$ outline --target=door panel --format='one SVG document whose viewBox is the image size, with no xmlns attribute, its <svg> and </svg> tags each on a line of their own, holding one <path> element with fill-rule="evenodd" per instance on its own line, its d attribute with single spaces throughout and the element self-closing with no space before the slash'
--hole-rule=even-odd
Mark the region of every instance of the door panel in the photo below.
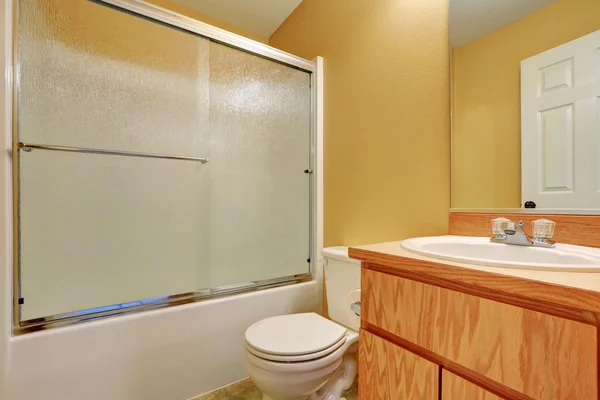
<svg viewBox="0 0 600 400">
<path fill-rule="evenodd" d="M 363 325 L 368 323 L 411 342 L 528 396 L 542 400 L 571 399 L 595 399 L 597 394 L 597 339 L 595 327 L 577 322 L 447 289 L 366 269 L 362 269 L 362 296 L 361 316 Z"/>
<path fill-rule="evenodd" d="M 522 150 L 522 204 L 532 200 L 540 208 L 600 208 L 600 158 L 599 123 L 600 75 L 599 71 L 600 35 L 598 31 L 525 60 L 521 64 Z"/>
</svg>

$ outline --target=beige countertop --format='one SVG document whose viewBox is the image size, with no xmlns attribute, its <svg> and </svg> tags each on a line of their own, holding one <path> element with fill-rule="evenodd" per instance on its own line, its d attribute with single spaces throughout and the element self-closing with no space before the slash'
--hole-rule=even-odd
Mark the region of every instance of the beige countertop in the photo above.
<svg viewBox="0 0 600 400">
<path fill-rule="evenodd" d="M 530 280 L 575 288 L 594 291 L 600 293 L 600 272 L 562 272 L 544 271 L 527 269 L 509 268 L 485 266 L 448 261 L 420 255 L 408 251 L 402 248 L 401 241 L 397 241 L 354 247 L 354 248 L 397 257 L 409 258 L 474 270 L 492 273 Z"/>
</svg>

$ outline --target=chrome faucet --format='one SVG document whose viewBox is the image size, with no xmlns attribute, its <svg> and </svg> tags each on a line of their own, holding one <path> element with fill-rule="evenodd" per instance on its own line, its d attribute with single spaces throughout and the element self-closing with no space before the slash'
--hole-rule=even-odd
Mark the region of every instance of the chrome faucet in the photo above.
<svg viewBox="0 0 600 400">
<path fill-rule="evenodd" d="M 544 219 L 533 221 L 534 231 L 534 237 L 530 238 L 523 229 L 524 225 L 523 220 L 516 223 L 504 218 L 498 218 L 491 221 L 494 235 L 489 241 L 493 243 L 499 243 L 511 245 L 544 247 L 549 248 L 556 246 L 552 239 L 554 231 L 555 222 Z"/>
</svg>

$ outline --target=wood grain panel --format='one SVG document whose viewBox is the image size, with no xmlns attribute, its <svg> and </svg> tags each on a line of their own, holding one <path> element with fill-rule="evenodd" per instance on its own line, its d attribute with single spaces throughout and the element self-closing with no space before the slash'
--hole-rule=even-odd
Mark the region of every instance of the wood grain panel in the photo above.
<svg viewBox="0 0 600 400">
<path fill-rule="evenodd" d="M 441 400 L 504 400 L 503 398 L 499 397 L 472 383 L 458 376 L 453 374 L 447 370 L 442 370 L 441 388 Z"/>
<path fill-rule="evenodd" d="M 436 311 L 436 302 L 439 297 L 439 288 L 369 270 L 362 268 L 361 273 L 361 322 L 366 322 L 381 328 L 427 349 L 433 349 L 434 345 L 432 333 L 435 329 L 435 321 L 433 317 Z"/>
<path fill-rule="evenodd" d="M 362 269 L 362 324 L 372 324 L 511 388 L 536 399 L 595 399 L 597 395 L 597 370 L 596 327 L 430 285 L 366 269 Z"/>
<path fill-rule="evenodd" d="M 395 400 L 400 399 L 423 400 L 437 400 L 439 391 L 438 386 L 438 366 L 424 359 L 366 331 L 361 330 L 359 345 L 359 399 L 364 400 Z"/>
<path fill-rule="evenodd" d="M 555 221 L 557 225 L 555 231 L 554 238 L 557 242 L 594 247 L 600 247 L 600 215 L 576 215 L 542 214 L 514 214 L 492 213 L 471 213 L 451 212 L 449 215 L 449 234 L 463 236 L 492 236 L 491 229 L 491 220 L 498 217 L 503 217 L 515 221 L 523 220 L 526 224 L 525 229 L 530 235 L 532 231 L 531 221 L 544 218 Z"/>
</svg>

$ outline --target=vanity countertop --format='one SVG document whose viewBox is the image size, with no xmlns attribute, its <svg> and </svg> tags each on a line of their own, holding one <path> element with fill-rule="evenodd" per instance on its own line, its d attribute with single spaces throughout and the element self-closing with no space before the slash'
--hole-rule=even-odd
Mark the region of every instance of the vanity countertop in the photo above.
<svg viewBox="0 0 600 400">
<path fill-rule="evenodd" d="M 367 263 L 370 269 L 434 285 L 475 294 L 484 297 L 530 308 L 595 325 L 600 324 L 600 272 L 558 272 L 484 266 L 441 260 L 412 253 L 403 249 L 399 241 L 354 247 L 349 248 L 349 256 Z"/>
</svg>

